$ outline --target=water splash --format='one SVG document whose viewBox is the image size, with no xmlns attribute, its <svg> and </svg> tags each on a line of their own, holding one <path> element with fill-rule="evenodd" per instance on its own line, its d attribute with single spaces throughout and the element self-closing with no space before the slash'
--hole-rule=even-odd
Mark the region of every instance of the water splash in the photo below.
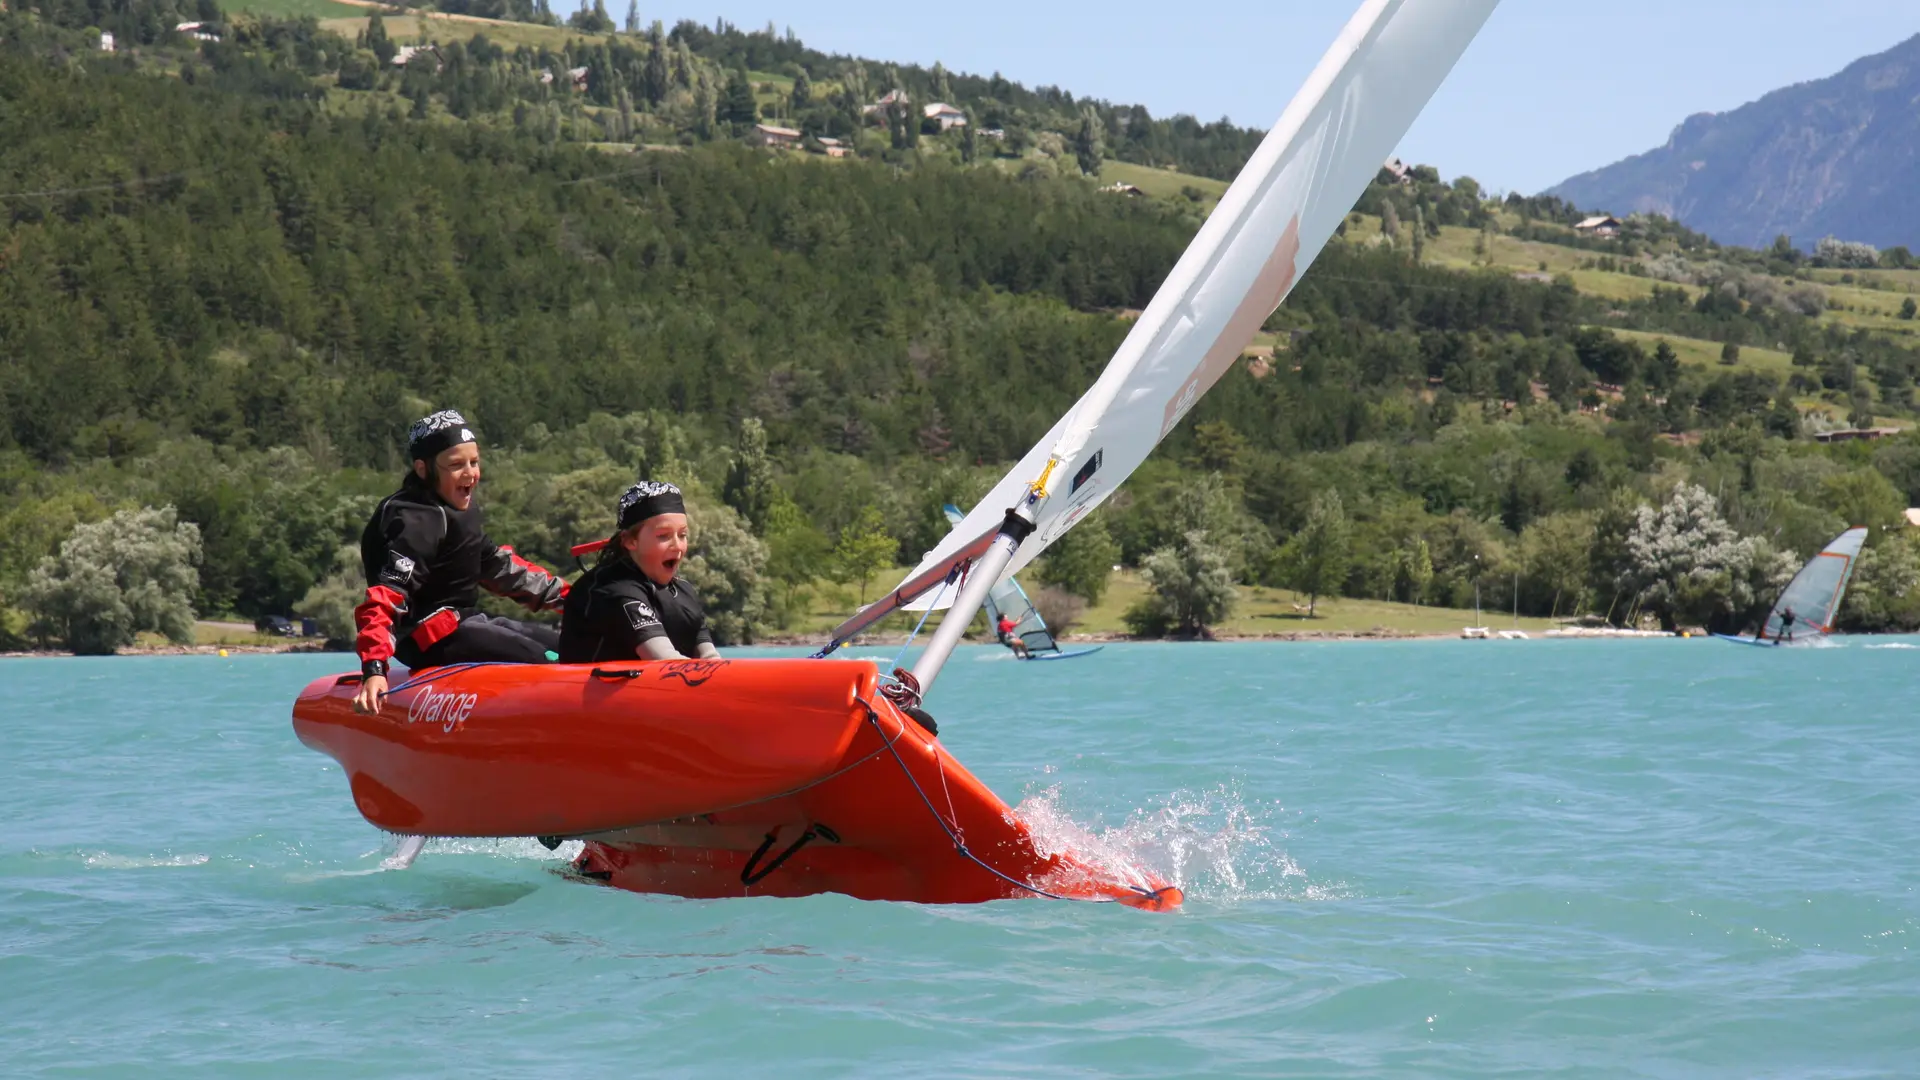
<svg viewBox="0 0 1920 1080">
<path fill-rule="evenodd" d="M 1045 855 L 1071 853 L 1127 884 L 1145 884 L 1150 870 L 1181 888 L 1189 900 L 1225 904 L 1251 900 L 1316 900 L 1345 898 L 1345 886 L 1318 884 L 1274 842 L 1270 828 L 1259 821 L 1238 790 L 1227 784 L 1204 792 L 1174 792 L 1156 806 L 1134 810 L 1123 823 L 1112 827 L 1084 827 L 1066 811 L 1058 785 L 1027 796 L 1013 812 L 1029 828 L 1037 848 Z"/>
<path fill-rule="evenodd" d="M 1897 643 L 1868 644 L 1863 647 L 1870 649 L 1909 650 L 1920 649 L 1920 645 L 1916 645 L 1909 643 Z"/>
</svg>

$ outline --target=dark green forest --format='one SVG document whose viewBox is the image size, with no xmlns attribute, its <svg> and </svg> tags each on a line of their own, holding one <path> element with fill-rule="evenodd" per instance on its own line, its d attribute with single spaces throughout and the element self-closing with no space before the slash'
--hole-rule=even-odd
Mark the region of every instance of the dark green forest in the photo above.
<svg viewBox="0 0 1920 1080">
<path fill-rule="evenodd" d="M 172 506 L 200 531 L 199 614 L 254 616 L 291 611 L 327 580 L 374 500 L 395 485 L 406 422 L 434 408 L 465 410 L 488 448 L 485 499 L 496 536 L 558 566 L 568 545 L 603 534 L 613 496 L 639 471 L 684 482 L 715 518 L 712 565 L 734 567 L 736 640 L 775 630 L 835 554 L 877 541 L 908 562 L 946 531 L 939 505 L 976 499 L 1090 384 L 1203 218 L 1192 200 L 1116 197 L 1079 178 L 1019 175 L 937 154 L 843 161 L 766 153 L 719 136 L 670 150 L 606 153 L 604 120 L 561 124 L 520 72 L 571 60 L 474 44 L 443 50 L 444 68 L 388 71 L 376 41 L 347 42 L 306 21 L 232 19 L 223 42 L 193 43 L 169 31 L 176 18 L 219 19 L 218 8 L 115 1 L 0 12 L 0 633 L 12 645 L 36 636 L 14 597 L 76 527 L 134 506 Z M 1750 618 L 1780 560 L 1808 554 L 1848 523 L 1893 526 L 1920 495 L 1920 439 L 1824 446 L 1806 439 L 1799 398 L 1826 393 L 1861 418 L 1910 415 L 1917 353 L 1905 339 L 1841 326 L 1752 292 L 1666 288 L 1626 301 L 1496 269 L 1441 269 L 1393 246 L 1333 243 L 1268 325 L 1277 349 L 1226 376 L 1122 493 L 1048 559 L 1040 578 L 1096 599 L 1109 561 L 1137 564 L 1202 528 L 1241 582 L 1286 585 L 1415 603 L 1517 605 L 1523 612 L 1735 626 Z M 1640 582 L 1627 544 L 1638 514 L 1695 485 L 1752 551 L 1679 600 Z M 1558 203 L 1496 200 L 1427 168 L 1408 186 L 1383 176 L 1355 209 L 1415 223 L 1486 228 L 1502 206 L 1541 230 L 1578 213 Z M 1848 613 L 1861 630 L 1920 626 L 1920 551 L 1891 528 L 1878 533 Z M 788 38 L 682 29 L 674 43 L 723 65 L 767 70 L 823 61 Z M 1692 366 L 1621 329 L 1792 351 L 1793 374 Z M 649 58 L 644 36 L 591 45 L 639 82 L 593 89 L 646 125 Z M 1704 253 L 1762 271 L 1783 253 L 1723 251 L 1675 226 L 1636 223 L 1636 252 Z M 1036 109 L 1071 96 L 901 68 L 901 79 L 947 78 L 959 98 Z M 1145 150 L 1198 173 L 1229 176 L 1252 142 L 1205 151 Z M 1303 537 L 1337 535 L 1348 557 L 1303 570 Z M 143 47 L 99 52 L 100 28 Z"/>
</svg>

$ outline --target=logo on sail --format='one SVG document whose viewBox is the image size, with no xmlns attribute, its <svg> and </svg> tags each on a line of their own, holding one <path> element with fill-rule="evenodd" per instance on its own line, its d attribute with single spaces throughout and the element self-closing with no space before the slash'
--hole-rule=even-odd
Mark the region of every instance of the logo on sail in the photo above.
<svg viewBox="0 0 1920 1080">
<path fill-rule="evenodd" d="M 1211 387 L 1230 368 L 1265 321 L 1278 307 L 1292 287 L 1297 274 L 1296 261 L 1300 249 L 1298 213 L 1291 219 L 1269 258 L 1213 343 L 1189 377 L 1167 403 L 1159 438 L 1164 439 L 1203 393 Z"/>
</svg>

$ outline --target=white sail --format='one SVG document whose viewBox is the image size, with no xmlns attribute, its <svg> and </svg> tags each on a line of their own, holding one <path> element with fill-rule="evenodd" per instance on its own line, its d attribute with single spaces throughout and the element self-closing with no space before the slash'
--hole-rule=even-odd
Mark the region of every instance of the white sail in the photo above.
<svg viewBox="0 0 1920 1080">
<path fill-rule="evenodd" d="M 1045 475 L 1045 497 L 1035 508 L 1036 528 L 1000 576 L 1008 579 L 1114 492 L 1204 393 L 1232 366 L 1341 222 L 1493 11 L 1499 0 L 1366 0 L 1241 172 L 1128 335 L 1102 375 L 1073 408 L 921 563 L 889 599 L 894 608 L 940 583 L 949 567 L 978 554 L 1011 508 Z M 868 621 L 857 616 L 842 629 L 854 629 Z M 938 603 L 950 602 L 957 589 L 949 587 Z"/>
<path fill-rule="evenodd" d="M 1869 534 L 1867 527 L 1855 527 L 1838 536 L 1803 566 L 1790 582 L 1770 611 L 1760 637 L 1776 641 L 1795 636 L 1807 637 L 1831 632 L 1854 567 Z M 1793 612 L 1793 623 L 1786 622 L 1786 612 Z"/>
</svg>

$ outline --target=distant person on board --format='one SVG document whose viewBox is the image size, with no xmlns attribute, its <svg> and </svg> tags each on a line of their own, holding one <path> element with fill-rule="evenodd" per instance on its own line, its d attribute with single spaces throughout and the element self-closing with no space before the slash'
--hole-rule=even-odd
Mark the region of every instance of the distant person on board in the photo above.
<svg viewBox="0 0 1920 1080">
<path fill-rule="evenodd" d="M 1000 617 L 997 628 L 1000 643 L 1011 649 L 1018 659 L 1029 659 L 1029 653 L 1023 640 L 1016 635 L 1017 623 L 1009 616 L 1003 613 Z"/>
<path fill-rule="evenodd" d="M 718 658 L 697 591 L 677 575 L 689 551 L 690 533 L 682 492 L 671 483 L 640 481 L 621 495 L 616 512 L 616 531 L 601 550 L 599 562 L 576 582 L 566 604 L 559 649 L 561 663 L 585 663 L 638 659 Z"/>
<path fill-rule="evenodd" d="M 1796 617 L 1792 608 L 1788 607 L 1783 610 L 1781 617 L 1781 628 L 1778 640 L 1792 641 L 1793 626 Z"/>
<path fill-rule="evenodd" d="M 366 598 L 355 610 L 357 651 L 362 662 L 363 683 L 353 702 L 357 712 L 375 713 L 388 687 L 388 661 L 396 657 L 411 669 L 474 661 L 544 662 L 558 645 L 558 632 L 550 626 L 480 614 L 477 608 L 480 587 L 537 611 L 558 609 L 568 592 L 565 581 L 488 539 L 474 494 L 481 477 L 480 454 L 471 428 L 458 411 L 444 410 L 417 421 L 409 430 L 408 454 L 411 464 L 399 490 L 380 503 L 362 534 L 361 554 L 368 585 Z"/>
</svg>

